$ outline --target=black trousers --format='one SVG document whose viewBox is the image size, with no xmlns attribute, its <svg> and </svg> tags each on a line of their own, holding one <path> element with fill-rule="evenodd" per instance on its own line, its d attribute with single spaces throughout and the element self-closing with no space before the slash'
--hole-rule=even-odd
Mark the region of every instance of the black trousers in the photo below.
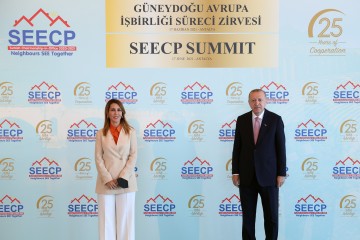
<svg viewBox="0 0 360 240">
<path fill-rule="evenodd" d="M 254 180 L 250 186 L 240 186 L 240 193 L 241 203 L 243 214 L 242 236 L 243 240 L 255 240 L 255 226 L 256 214 L 258 195 L 260 195 L 263 209 L 264 222 L 264 226 L 265 230 L 266 240 L 277 240 L 278 236 L 278 220 L 279 198 L 279 188 L 275 186 L 260 187 L 255 176 Z"/>
</svg>

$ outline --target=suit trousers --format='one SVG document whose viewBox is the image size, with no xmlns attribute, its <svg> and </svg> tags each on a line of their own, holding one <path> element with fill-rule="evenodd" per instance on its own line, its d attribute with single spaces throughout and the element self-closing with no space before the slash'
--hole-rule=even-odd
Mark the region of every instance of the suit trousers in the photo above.
<svg viewBox="0 0 360 240">
<path fill-rule="evenodd" d="M 243 214 L 242 236 L 244 240 L 255 240 L 255 226 L 256 214 L 258 195 L 260 195 L 263 209 L 264 222 L 264 226 L 265 230 L 266 240 L 276 240 L 278 237 L 278 219 L 279 197 L 279 188 L 275 186 L 260 187 L 255 179 L 250 186 L 240 186 L 240 195 Z"/>
<path fill-rule="evenodd" d="M 112 195 L 98 194 L 98 210 L 99 232 L 99 240 L 135 240 L 135 192 L 131 192 L 129 193 L 117 194 Z"/>
</svg>

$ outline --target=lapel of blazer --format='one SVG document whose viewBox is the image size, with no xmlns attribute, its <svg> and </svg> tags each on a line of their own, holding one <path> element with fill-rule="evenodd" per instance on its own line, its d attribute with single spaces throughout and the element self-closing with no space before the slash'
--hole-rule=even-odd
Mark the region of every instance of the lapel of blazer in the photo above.
<svg viewBox="0 0 360 240">
<path fill-rule="evenodd" d="M 269 121 L 269 115 L 267 110 L 265 109 L 264 115 L 262 120 L 260 129 L 257 142 L 256 145 L 260 144 L 270 125 L 268 121 Z"/>
</svg>

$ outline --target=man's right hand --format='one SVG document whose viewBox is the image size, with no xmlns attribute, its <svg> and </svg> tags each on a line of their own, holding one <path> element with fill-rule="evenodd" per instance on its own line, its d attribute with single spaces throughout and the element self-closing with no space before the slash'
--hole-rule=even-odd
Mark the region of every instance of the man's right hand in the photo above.
<svg viewBox="0 0 360 240">
<path fill-rule="evenodd" d="M 234 186 L 239 187 L 240 183 L 240 180 L 239 175 L 232 175 L 232 179 Z"/>
</svg>

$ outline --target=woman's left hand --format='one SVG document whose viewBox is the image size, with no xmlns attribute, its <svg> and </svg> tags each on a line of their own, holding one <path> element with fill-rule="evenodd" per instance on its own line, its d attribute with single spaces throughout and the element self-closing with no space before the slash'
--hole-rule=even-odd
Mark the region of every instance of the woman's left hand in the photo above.
<svg viewBox="0 0 360 240">
<path fill-rule="evenodd" d="M 114 179 L 114 180 L 107 182 L 106 185 L 109 189 L 116 189 L 118 186 L 117 180 Z"/>
</svg>

